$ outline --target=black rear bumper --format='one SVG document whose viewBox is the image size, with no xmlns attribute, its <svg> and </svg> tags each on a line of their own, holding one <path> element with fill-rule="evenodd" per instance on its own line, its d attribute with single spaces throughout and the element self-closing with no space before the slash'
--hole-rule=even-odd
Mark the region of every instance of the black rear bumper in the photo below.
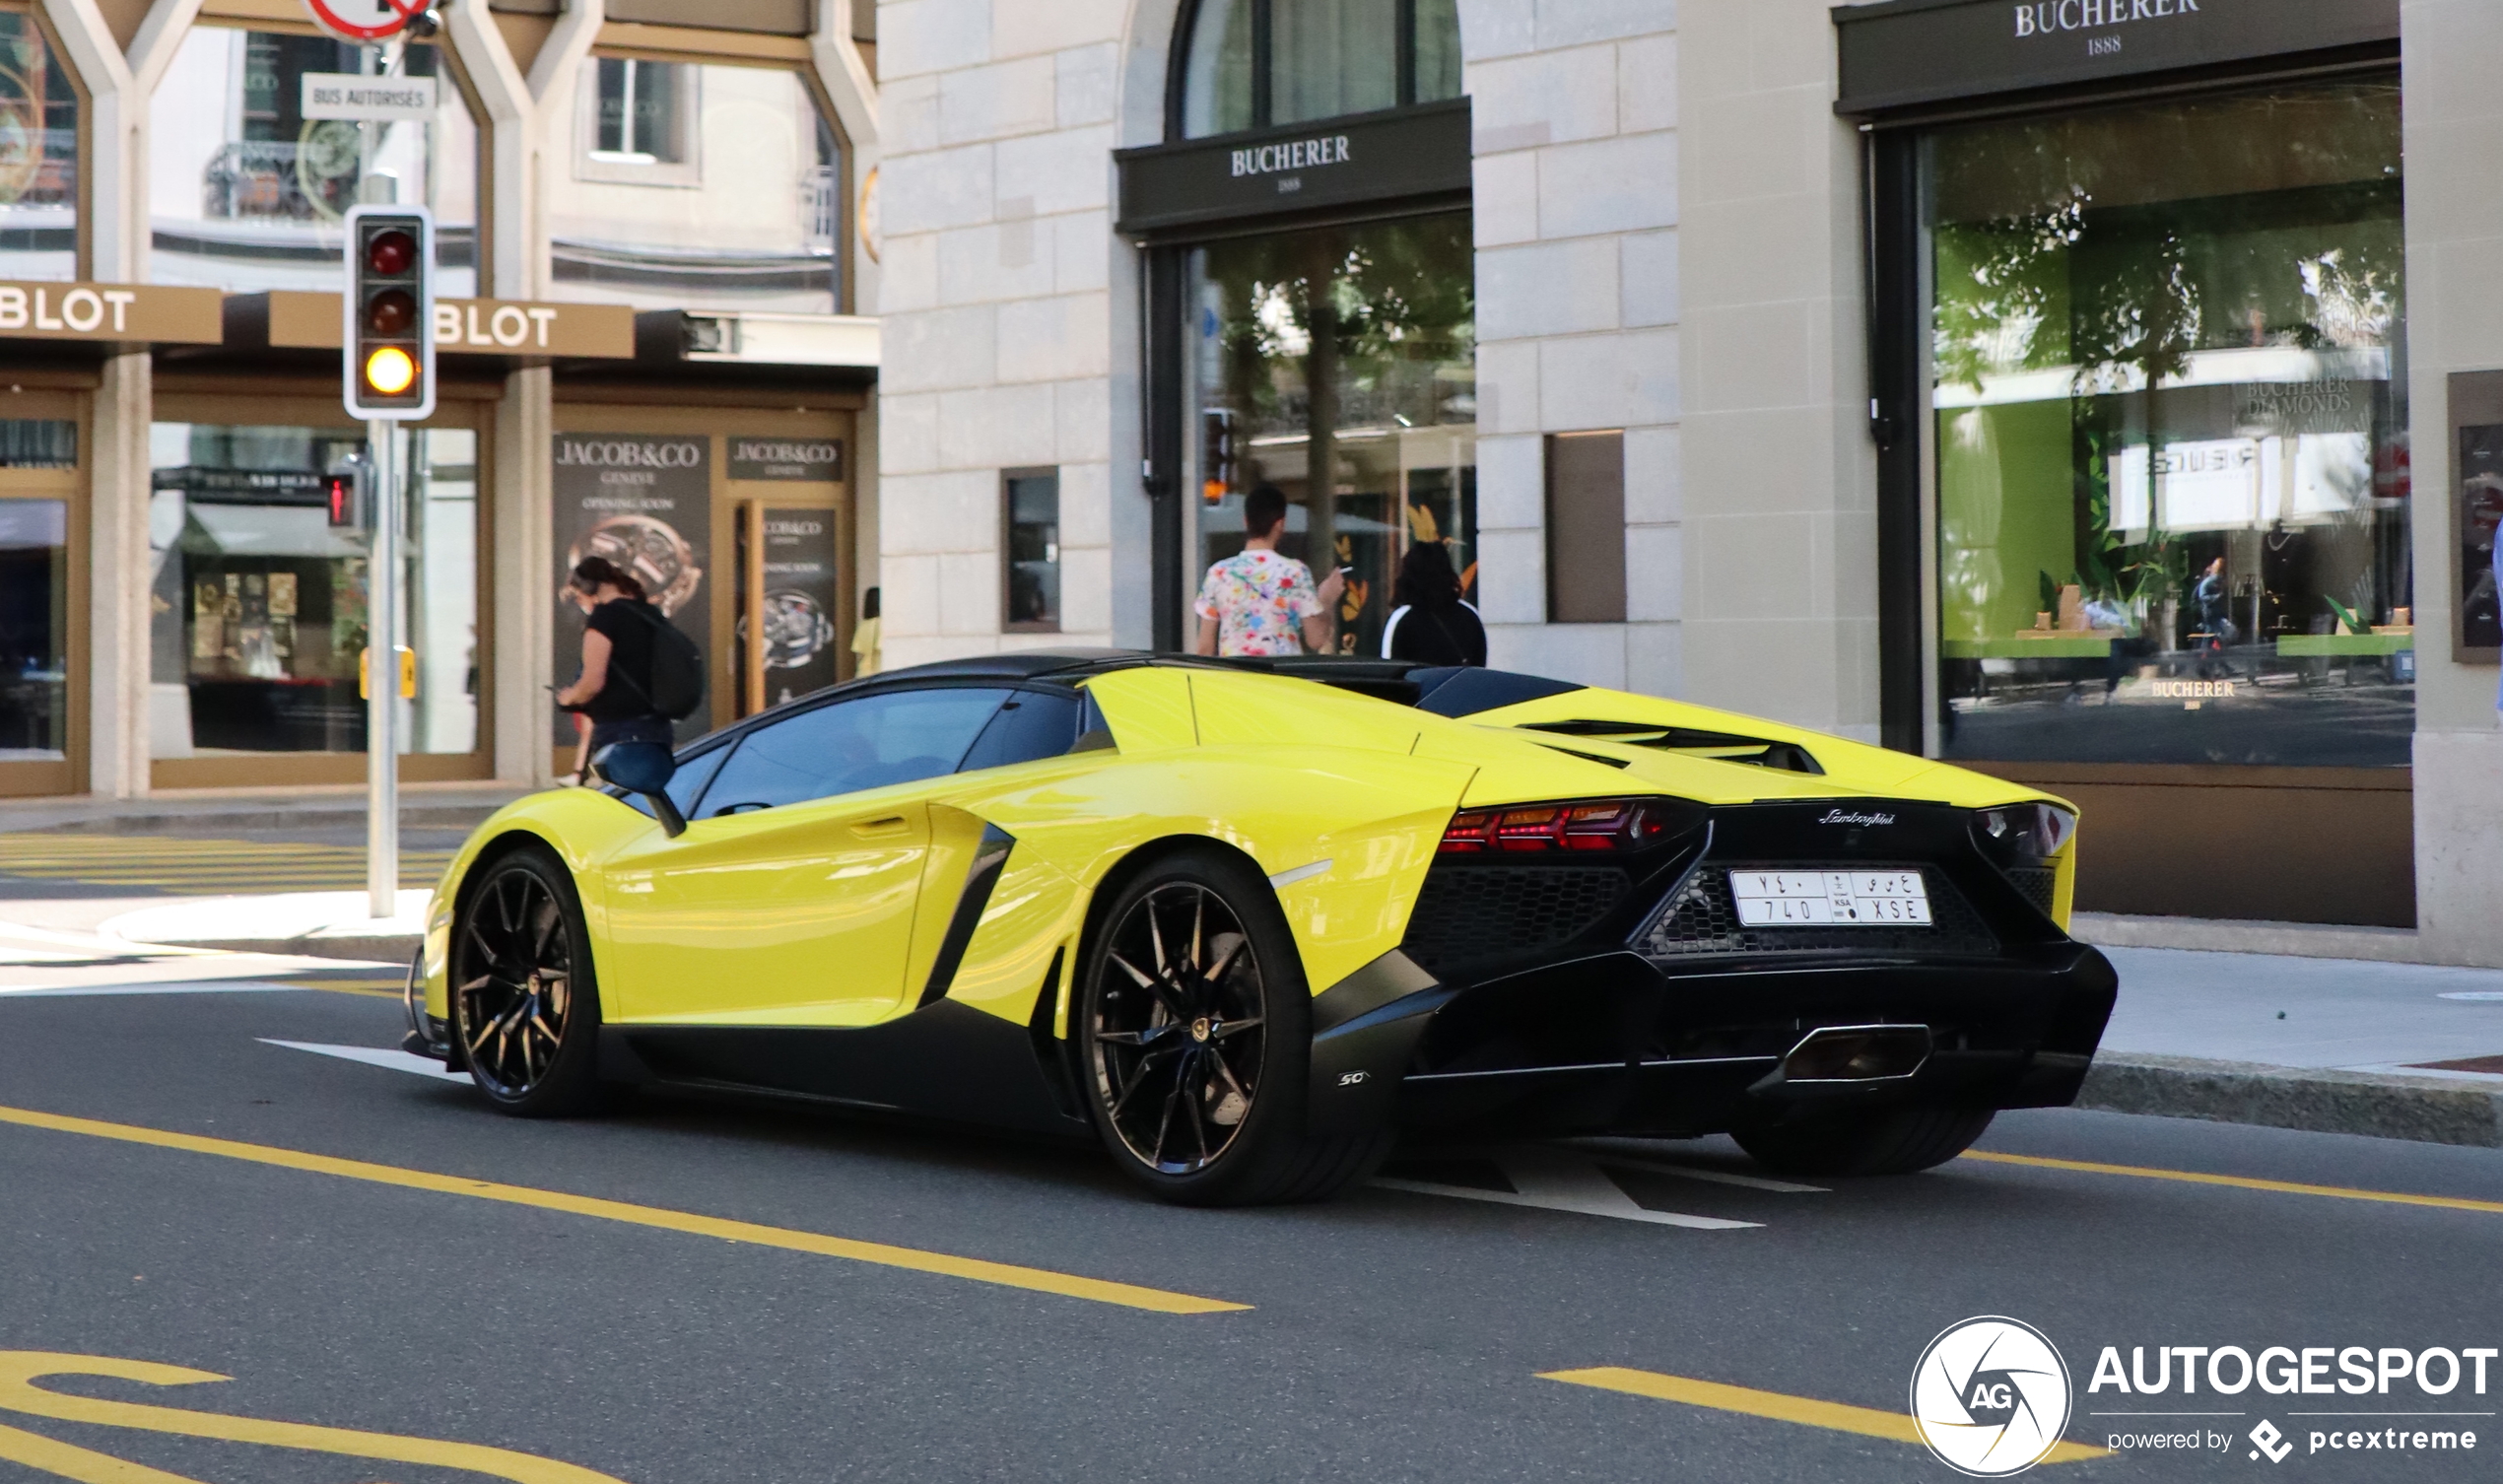
<svg viewBox="0 0 2503 1484">
<path fill-rule="evenodd" d="M 1393 951 L 1316 999 L 1311 1102 L 1315 1126 L 1351 1131 L 1386 1126 L 1512 1136 L 1613 1132 L 1688 1137 L 1843 1107 L 1937 1105 L 1996 1109 L 2064 1106 L 2074 1100 L 2117 996 L 2117 975 L 2094 948 L 2063 940 L 2009 948 L 1991 959 L 1793 955 L 1664 966 L 1629 950 L 1580 957 L 1466 985 L 1444 984 Z M 1929 1051 L 1910 1074 L 1856 1080 L 1802 1080 L 1785 1073 L 1785 1055 L 1822 1027 L 1926 1027 Z"/>
</svg>

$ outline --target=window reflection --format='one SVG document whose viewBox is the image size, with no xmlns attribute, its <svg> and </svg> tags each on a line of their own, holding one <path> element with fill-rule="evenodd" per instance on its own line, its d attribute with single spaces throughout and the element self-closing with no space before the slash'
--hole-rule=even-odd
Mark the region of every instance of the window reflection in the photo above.
<svg viewBox="0 0 2503 1484">
<path fill-rule="evenodd" d="M 71 280 L 78 277 L 77 250 L 79 99 L 34 17 L 19 12 L 0 12 L 0 279 Z"/>
<path fill-rule="evenodd" d="M 1476 601 L 1476 506 L 1473 288 L 1469 215 L 1457 213 L 1362 227 L 1321 229 L 1212 244 L 1191 252 L 1192 374 L 1196 407 L 1197 558 L 1201 570 L 1243 550 L 1243 497 L 1263 483 L 1277 486 L 1291 502 L 1282 553 L 1306 562 L 1319 579 L 1334 566 L 1351 568 L 1338 614 L 1341 652 L 1377 655 L 1399 559 L 1415 541 L 1446 540 L 1469 600 Z"/>
<path fill-rule="evenodd" d="M 1192 138 L 1364 112 L 1459 97 L 1460 63 L 1455 0 L 1203 0 L 1197 9 L 1184 72 L 1184 136 Z"/>
<path fill-rule="evenodd" d="M 366 46 L 320 37 L 200 26 L 187 34 L 151 102 L 150 154 L 151 276 L 155 282 L 216 287 L 245 293 L 273 289 L 335 291 L 340 283 L 343 216 L 363 199 L 429 204 L 438 220 L 439 292 L 449 298 L 476 295 L 477 134 L 459 90 L 433 45 Z M 437 78 L 439 105 L 432 122 L 368 123 L 303 116 L 303 79 L 306 73 L 381 74 L 396 68 L 404 75 Z"/>
<path fill-rule="evenodd" d="M 561 297 L 629 302 L 641 306 L 831 312 L 837 305 L 839 230 L 844 190 L 839 142 L 800 75 L 790 70 L 596 57 L 587 60 L 578 82 L 573 169 L 548 181 L 554 277 Z"/>
<path fill-rule="evenodd" d="M 1935 292 L 1933 335 L 1943 750 L 1951 758 L 2401 766 L 2408 761 L 2414 660 L 2408 516 L 2399 90 L 2358 83 L 1941 131 L 1926 147 Z"/>
</svg>

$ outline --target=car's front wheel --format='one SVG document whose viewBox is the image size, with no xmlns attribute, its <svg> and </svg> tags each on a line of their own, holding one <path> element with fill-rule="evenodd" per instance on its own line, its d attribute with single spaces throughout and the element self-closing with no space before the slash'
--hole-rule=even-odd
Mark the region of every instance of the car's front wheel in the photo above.
<svg viewBox="0 0 2503 1484">
<path fill-rule="evenodd" d="M 1311 997 L 1292 936 L 1266 881 L 1237 858 L 1214 848 L 1189 848 L 1165 856 L 1127 882 L 1102 914 L 1084 966 L 1076 1027 L 1093 1120 L 1116 1161 L 1160 1198 L 1189 1205 L 1236 1205 L 1322 1199 L 1371 1172 L 1388 1148 L 1388 1135 L 1315 1136 L 1306 1132 L 1306 1096 L 1311 1045 Z"/>
<path fill-rule="evenodd" d="M 1770 1169 L 1786 1174 L 1858 1177 L 1910 1174 L 1937 1166 L 1963 1153 L 1986 1131 L 1996 1114 L 1991 1109 L 1904 1108 L 1881 1113 L 1828 1113 L 1790 1122 L 1740 1127 L 1731 1135 L 1748 1154 Z"/>
<path fill-rule="evenodd" d="M 476 1084 L 499 1110 L 524 1116 L 564 1116 L 595 1110 L 603 1094 L 596 1075 L 599 1006 L 584 924 L 570 875 L 559 859 L 543 849 L 524 846 L 488 862 L 466 890 L 456 918 L 450 956 L 451 1031 Z"/>
</svg>

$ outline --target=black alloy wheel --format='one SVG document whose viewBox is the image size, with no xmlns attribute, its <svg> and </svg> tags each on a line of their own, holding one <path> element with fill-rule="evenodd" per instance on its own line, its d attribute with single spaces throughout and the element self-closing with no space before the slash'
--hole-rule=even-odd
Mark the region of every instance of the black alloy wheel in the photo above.
<svg viewBox="0 0 2503 1484">
<path fill-rule="evenodd" d="M 595 1071 L 598 1007 L 581 917 L 571 880 L 561 863 L 541 850 L 525 847 L 493 860 L 464 895 L 455 925 L 451 956 L 451 1033 L 476 1084 L 500 1110 L 523 1115 L 562 1115 L 588 1110 L 598 1099 Z"/>
<path fill-rule="evenodd" d="M 1163 1175 L 1185 1176 L 1210 1168 L 1241 1134 L 1260 1084 L 1264 1044 L 1260 964 L 1232 909 L 1203 885 L 1184 880 L 1160 886 L 1132 905 L 1113 933 L 1092 1029 L 1094 1073 L 1107 1104 L 1106 1118 L 1133 1156 Z"/>
<path fill-rule="evenodd" d="M 1241 861 L 1210 847 L 1173 853 L 1129 882 L 1103 916 L 1088 957 L 1078 1027 L 1091 1110 L 1107 1147 L 1126 1170 L 1162 1198 L 1189 1204 L 1239 1204 L 1322 1198 L 1369 1171 L 1388 1148 L 1385 1136 L 1315 1138 L 1305 1134 L 1305 1097 L 1310 1057 L 1310 996 L 1290 933 L 1266 880 Z"/>
</svg>

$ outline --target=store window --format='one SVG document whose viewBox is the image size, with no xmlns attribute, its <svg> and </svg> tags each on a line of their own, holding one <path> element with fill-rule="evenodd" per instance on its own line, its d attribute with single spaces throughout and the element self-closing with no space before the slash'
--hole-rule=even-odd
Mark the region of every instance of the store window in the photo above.
<svg viewBox="0 0 2503 1484">
<path fill-rule="evenodd" d="M 585 61 L 576 89 L 573 167 L 547 182 L 553 276 L 559 295 L 644 306 L 830 312 L 838 308 L 840 228 L 844 195 L 841 149 L 812 92 L 798 71 L 593 56 Z"/>
<path fill-rule="evenodd" d="M 187 34 L 152 101 L 149 138 L 152 281 L 248 293 L 276 289 L 335 292 L 340 284 L 343 216 L 361 201 L 396 201 L 429 205 L 437 215 L 439 293 L 470 298 L 478 294 L 478 134 L 463 94 L 437 47 L 427 44 L 357 45 L 320 36 L 202 26 Z M 432 80 L 439 103 L 431 122 L 367 122 L 304 115 L 306 74 L 394 74 Z"/>
<path fill-rule="evenodd" d="M 2400 92 L 2395 80 L 2295 88 L 1942 129 L 1923 143 L 1923 200 L 1931 258 L 1939 751 L 1950 759 L 2403 767 L 2413 727 L 2414 627 L 2410 554 Z"/>
<path fill-rule="evenodd" d="M 1196 11 L 1186 62 L 1183 135 L 1194 138 L 1457 98 L 1461 92 L 1456 0 L 1203 0 Z"/>
<path fill-rule="evenodd" d="M 1058 632 L 1060 624 L 1059 478 L 1055 468 L 1005 471 L 1002 481 L 1007 559 L 1005 567 L 1005 627 L 1012 631 Z"/>
<path fill-rule="evenodd" d="M 67 758 L 69 595 L 68 501 L 0 497 L 0 762 L 61 762 Z M 0 423 L 0 431 L 17 426 L 13 423 Z"/>
<path fill-rule="evenodd" d="M 1323 574 L 1335 566 L 1350 570 L 1337 616 L 1340 653 L 1377 655 L 1400 558 L 1417 541 L 1445 541 L 1468 600 L 1477 598 L 1473 272 L 1468 212 L 1229 239 L 1190 250 L 1187 268 L 1192 320 L 1188 355 L 1195 521 L 1189 540 L 1199 571 L 1244 549 L 1243 497 L 1262 484 L 1276 486 L 1289 500 L 1288 529 L 1279 549 Z"/>
<path fill-rule="evenodd" d="M 47 37 L 33 14 L 0 10 L 0 279 L 76 280 L 80 275 L 77 251 L 80 101 Z"/>
<path fill-rule="evenodd" d="M 325 474 L 366 454 L 363 435 L 346 429 L 174 423 L 154 425 L 151 560 L 154 571 L 151 735 L 155 759 L 179 760 L 241 754 L 363 752 L 367 711 L 359 694 L 358 665 L 367 642 L 372 537 L 364 530 L 331 526 L 324 492 Z M 470 754 L 479 750 L 478 506 L 477 436 L 473 430 L 427 428 L 400 433 L 411 478 L 396 545 L 402 569 L 400 630 L 419 658 L 417 696 L 401 703 L 404 749 L 416 754 Z"/>
</svg>

